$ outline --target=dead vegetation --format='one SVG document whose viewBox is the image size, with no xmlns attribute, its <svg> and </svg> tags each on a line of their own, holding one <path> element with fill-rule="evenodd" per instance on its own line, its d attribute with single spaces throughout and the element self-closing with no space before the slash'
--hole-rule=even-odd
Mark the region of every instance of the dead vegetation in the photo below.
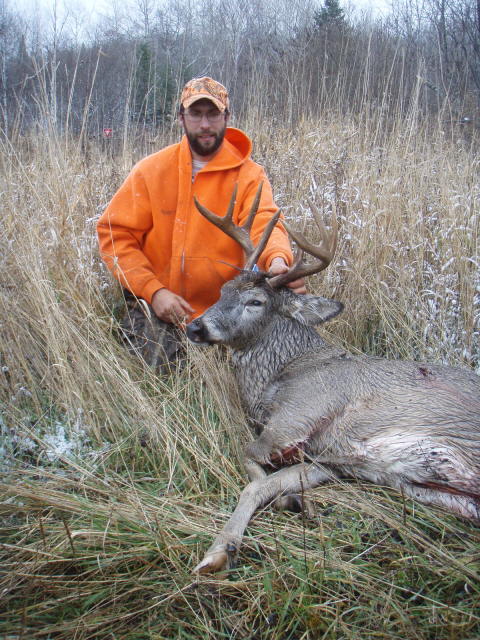
<svg viewBox="0 0 480 640">
<path fill-rule="evenodd" d="M 244 481 L 239 463 L 239 448 L 248 438 L 224 355 L 191 349 L 184 370 L 161 380 L 139 362 L 131 360 L 117 340 L 120 294 L 98 259 L 93 225 L 127 170 L 146 150 L 127 145 L 115 159 L 93 146 L 86 157 L 81 145 L 47 131 L 1 143 L 2 233 L 0 239 L 1 404 L 2 507 L 1 634 L 2 638 L 129 639 L 152 638 L 474 638 L 480 634 L 478 529 L 438 510 L 415 505 L 394 492 L 353 483 L 323 487 L 312 492 L 317 514 L 313 522 L 294 515 L 260 512 L 248 529 L 240 568 L 227 576 L 197 580 L 190 574 L 213 534 L 223 525 Z M 420 124 L 419 118 L 396 121 L 387 131 L 378 131 L 373 120 L 324 114 L 320 119 L 301 121 L 294 131 L 264 120 L 237 123 L 255 138 L 258 160 L 265 165 L 286 215 L 308 226 L 306 197 L 312 197 L 325 216 L 337 215 L 341 227 L 337 263 L 310 284 L 312 290 L 345 302 L 347 311 L 329 326 L 329 340 L 388 357 L 422 358 L 479 368 L 479 191 L 477 150 L 458 133 Z"/>
</svg>

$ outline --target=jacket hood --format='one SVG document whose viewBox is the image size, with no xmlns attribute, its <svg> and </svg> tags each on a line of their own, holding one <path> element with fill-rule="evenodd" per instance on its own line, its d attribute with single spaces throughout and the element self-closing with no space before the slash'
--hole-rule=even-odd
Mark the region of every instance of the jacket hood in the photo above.
<svg viewBox="0 0 480 640">
<path fill-rule="evenodd" d="M 240 166 L 245 160 L 249 158 L 252 150 L 252 143 L 249 137 L 242 131 L 236 128 L 231 127 L 227 127 L 226 130 L 223 144 L 219 151 L 203 170 L 208 171 L 231 169 Z M 184 134 L 181 144 L 186 152 L 188 148 L 188 155 L 190 156 L 188 140 Z"/>
<path fill-rule="evenodd" d="M 238 152 L 242 158 L 242 160 L 250 156 L 252 149 L 252 143 L 250 139 L 244 132 L 239 129 L 231 127 L 227 127 L 225 135 L 225 140 L 229 142 Z"/>
</svg>

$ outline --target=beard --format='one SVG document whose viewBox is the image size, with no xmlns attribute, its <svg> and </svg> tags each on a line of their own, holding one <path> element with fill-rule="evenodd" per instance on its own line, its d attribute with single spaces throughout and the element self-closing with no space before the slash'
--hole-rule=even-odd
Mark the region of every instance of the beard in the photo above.
<svg viewBox="0 0 480 640">
<path fill-rule="evenodd" d="M 221 131 L 216 133 L 212 132 L 197 134 L 190 132 L 185 128 L 185 133 L 189 142 L 190 146 L 194 152 L 201 156 L 208 156 L 216 152 L 221 145 L 224 139 L 226 128 L 226 124 Z M 213 136 L 215 140 L 205 143 L 198 137 L 205 135 Z"/>
</svg>

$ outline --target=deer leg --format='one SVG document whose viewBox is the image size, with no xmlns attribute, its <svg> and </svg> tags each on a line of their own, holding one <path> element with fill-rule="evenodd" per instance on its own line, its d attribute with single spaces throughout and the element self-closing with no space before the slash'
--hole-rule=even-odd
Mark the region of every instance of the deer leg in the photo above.
<svg viewBox="0 0 480 640">
<path fill-rule="evenodd" d="M 260 464 L 249 458 L 245 458 L 243 464 L 250 482 L 257 480 L 262 480 L 266 478 L 267 474 L 264 468 Z"/>
<path fill-rule="evenodd" d="M 337 477 L 332 471 L 316 464 L 307 464 L 301 463 L 288 468 L 284 468 L 263 478 L 256 479 L 249 483 L 241 493 L 237 506 L 229 520 L 208 550 L 202 561 L 195 567 L 194 572 L 201 573 L 213 572 L 233 567 L 239 550 L 244 532 L 251 518 L 256 510 L 283 494 L 300 493 Z"/>
<path fill-rule="evenodd" d="M 258 477 L 257 468 L 263 470 L 263 466 L 268 466 L 272 469 L 279 468 L 303 461 L 304 445 L 307 438 L 304 433 L 297 443 L 291 443 L 291 434 L 283 442 L 278 433 L 271 429 L 265 428 L 256 440 L 246 446 L 245 451 L 248 467 L 247 471 L 250 481 Z M 309 519 L 314 517 L 314 511 L 312 503 L 302 494 L 292 494 L 279 496 L 274 502 L 273 507 L 279 511 L 287 510 L 297 513 L 305 513 Z M 253 478 L 250 474 L 249 469 L 253 469 Z M 275 418 L 271 421 L 276 423 Z"/>
<path fill-rule="evenodd" d="M 303 494 L 282 495 L 275 499 L 273 503 L 275 510 L 280 511 L 288 510 L 297 513 L 304 513 L 309 520 L 314 518 L 315 512 L 313 504 L 309 498 Z M 257 480 L 265 479 L 268 475 L 264 468 L 258 463 L 248 458 L 244 460 L 244 466 L 250 482 Z"/>
<path fill-rule="evenodd" d="M 407 495 L 425 504 L 439 506 L 464 518 L 473 520 L 480 521 L 480 496 L 477 494 L 464 493 L 458 490 L 451 488 L 447 485 L 442 485 L 431 482 L 423 483 L 419 482 L 408 483 L 402 484 L 402 490 Z"/>
</svg>

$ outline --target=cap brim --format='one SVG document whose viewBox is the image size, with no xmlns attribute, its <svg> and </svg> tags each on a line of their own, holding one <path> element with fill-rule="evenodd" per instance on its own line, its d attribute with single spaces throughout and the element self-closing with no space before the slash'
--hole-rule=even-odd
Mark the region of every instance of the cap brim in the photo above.
<svg viewBox="0 0 480 640">
<path fill-rule="evenodd" d="M 189 108 L 193 104 L 199 100 L 206 99 L 213 103 L 219 110 L 222 114 L 226 108 L 224 104 L 209 94 L 198 94 L 185 99 L 182 103 L 185 109 Z"/>
</svg>

